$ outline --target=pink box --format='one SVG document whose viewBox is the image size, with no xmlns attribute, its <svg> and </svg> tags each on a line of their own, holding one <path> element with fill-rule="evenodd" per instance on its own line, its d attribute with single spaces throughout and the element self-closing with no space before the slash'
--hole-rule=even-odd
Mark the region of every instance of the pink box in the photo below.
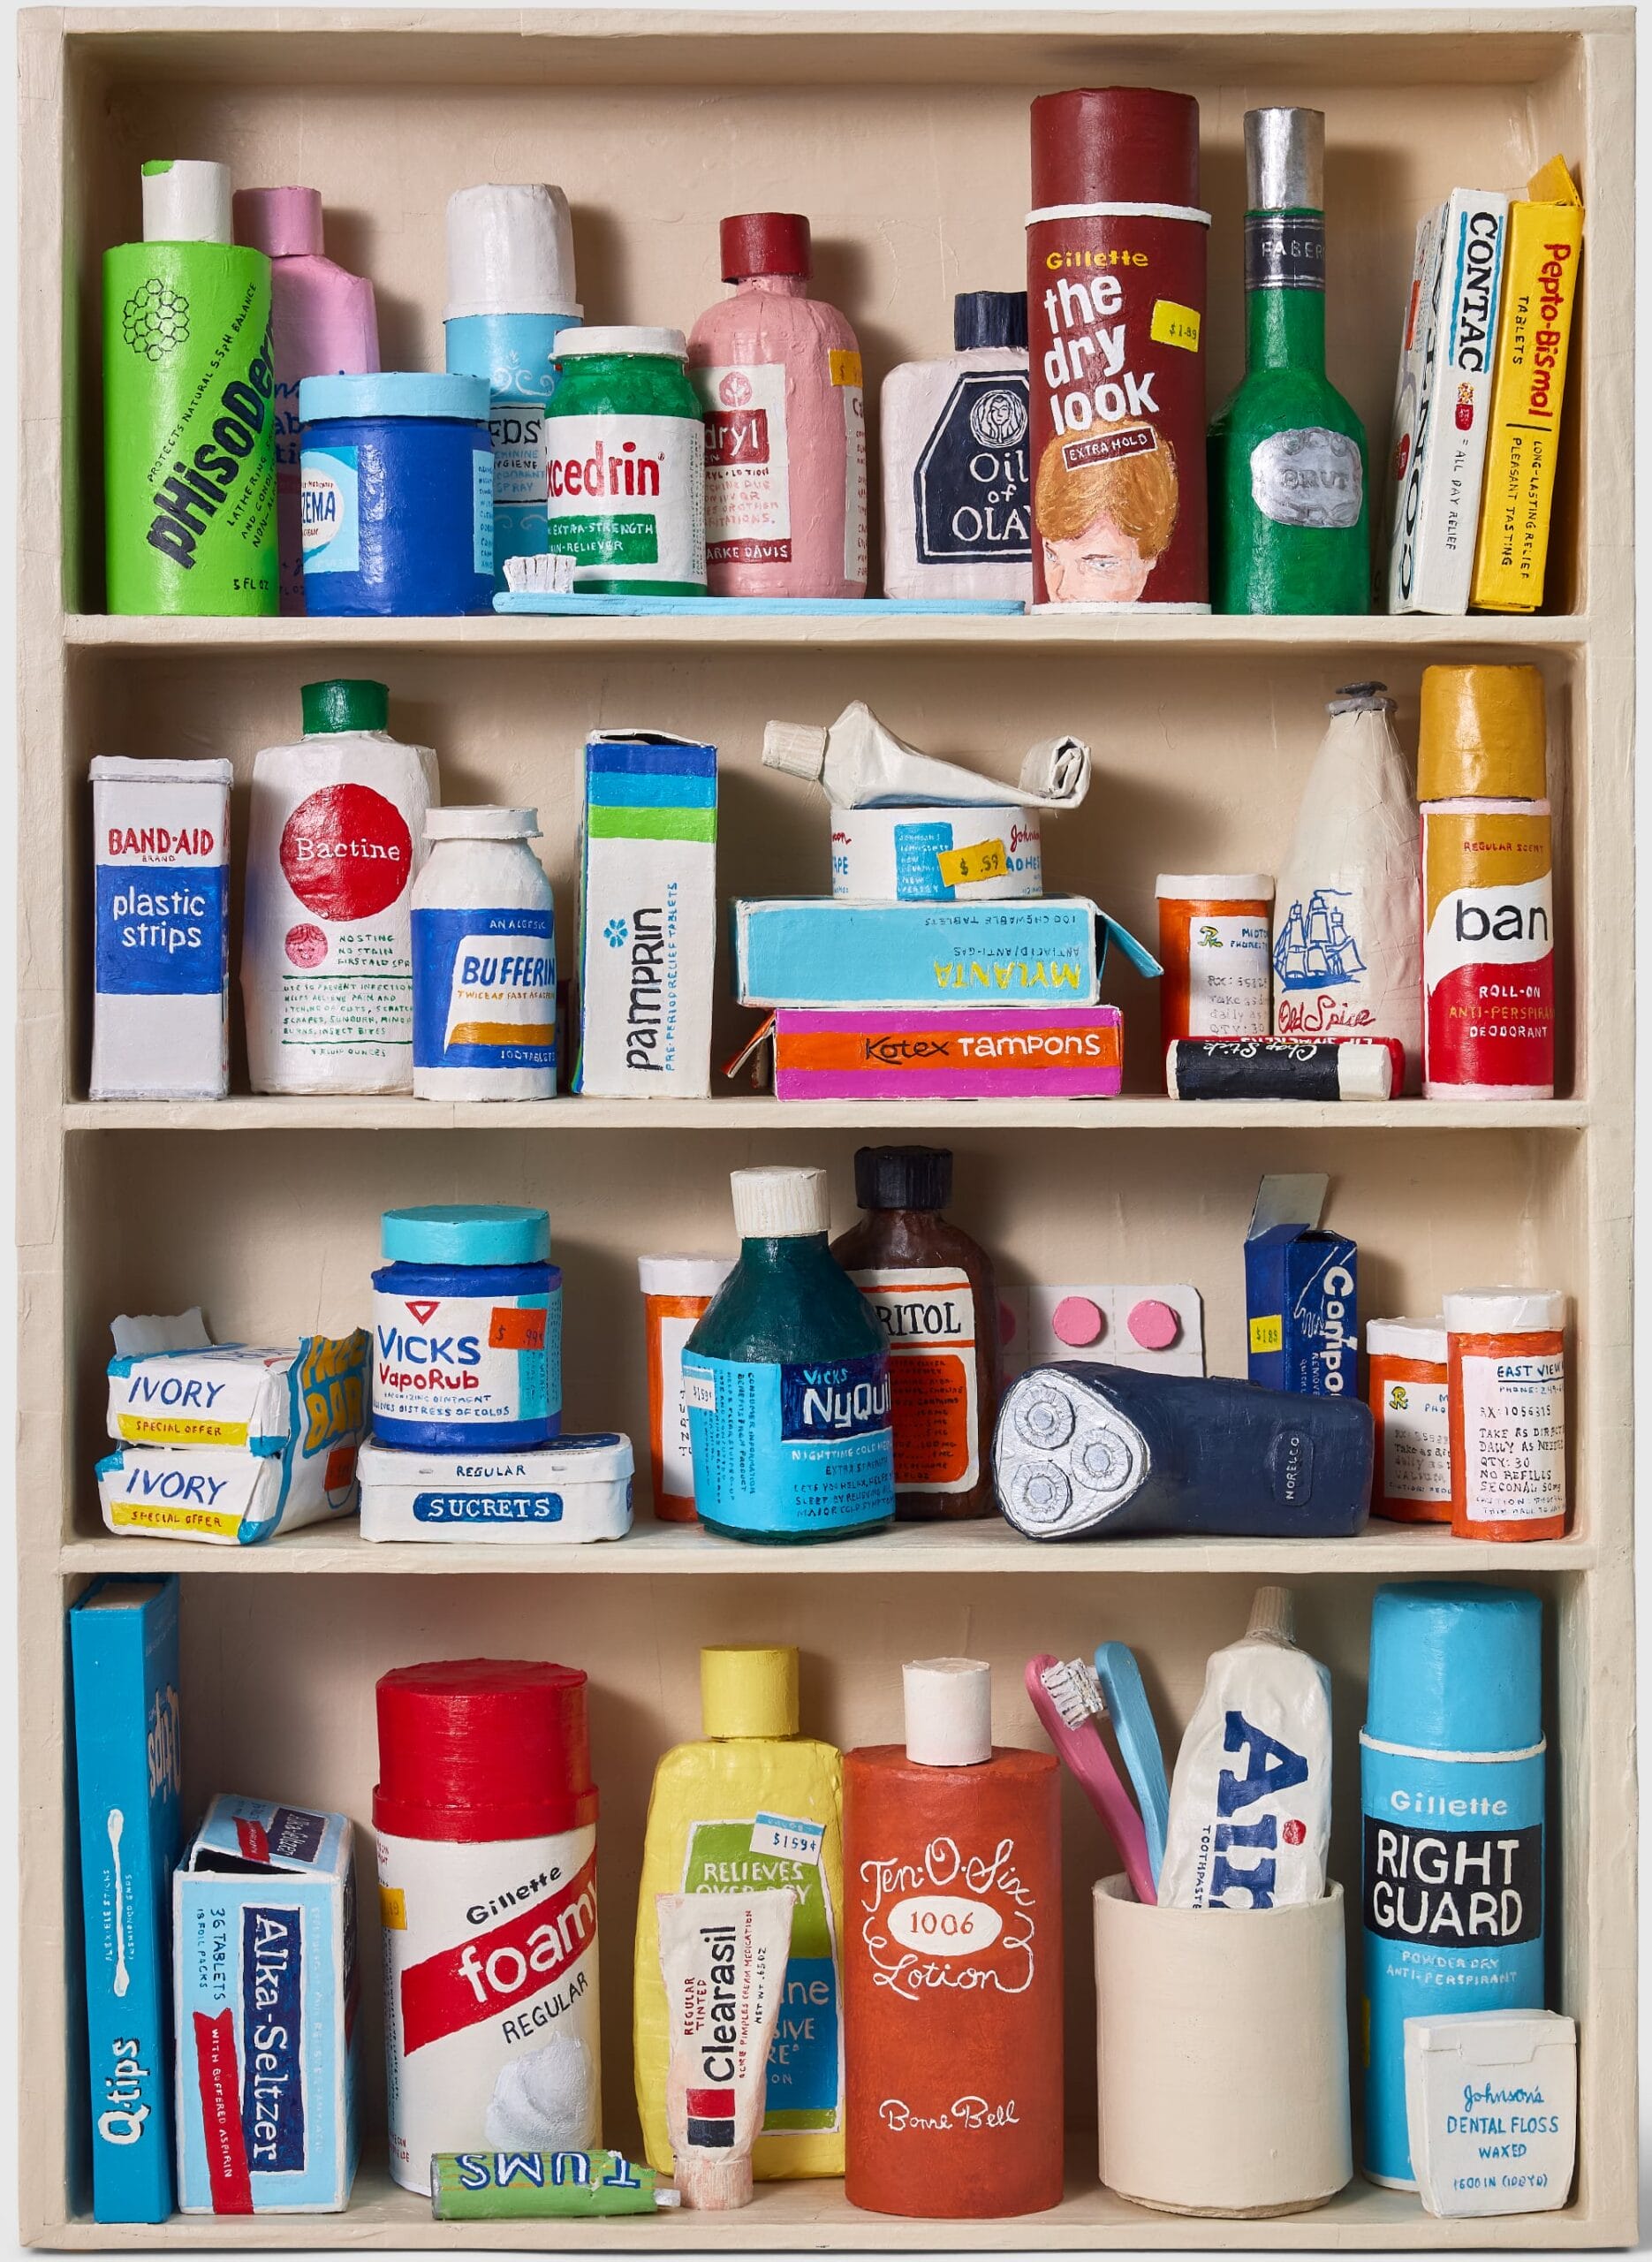
<svg viewBox="0 0 1652 2262">
<path fill-rule="evenodd" d="M 1100 1005 L 1084 1007 L 852 1010 L 833 1011 L 778 1008 L 774 1014 L 775 1090 L 778 1099 L 924 1099 L 1112 1097 L 1122 1084 L 1122 1014 L 1117 1007 Z"/>
</svg>

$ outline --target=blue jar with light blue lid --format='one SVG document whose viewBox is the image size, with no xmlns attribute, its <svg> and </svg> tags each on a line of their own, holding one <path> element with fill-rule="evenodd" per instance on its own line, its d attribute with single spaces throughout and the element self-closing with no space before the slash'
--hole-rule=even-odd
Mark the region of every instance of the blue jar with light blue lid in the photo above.
<svg viewBox="0 0 1652 2262">
<path fill-rule="evenodd" d="M 1366 1726 L 1361 1729 L 1363 2023 L 1366 2043 L 1364 2174 L 1376 2184 L 1413 2190 L 1405 2085 L 1405 2021 L 1430 2014 L 1538 2010 L 1544 2008 L 1545 1744 L 1542 1724 L 1542 1608 L 1536 1592 L 1454 1581 L 1383 1586 L 1374 1595 Z"/>
<path fill-rule="evenodd" d="M 488 381 L 464 374 L 391 373 L 306 377 L 299 384 L 301 527 L 306 607 L 311 616 L 374 617 L 481 613 L 490 611 L 494 581 L 493 459 Z"/>
<path fill-rule="evenodd" d="M 549 1260 L 549 1218 L 542 1208 L 446 1204 L 387 1211 L 382 1220 L 383 1267 L 374 1271 L 373 1434 L 380 1444 L 394 1448 L 443 1452 L 539 1447 L 559 1437 L 561 1425 L 561 1272 Z"/>
</svg>

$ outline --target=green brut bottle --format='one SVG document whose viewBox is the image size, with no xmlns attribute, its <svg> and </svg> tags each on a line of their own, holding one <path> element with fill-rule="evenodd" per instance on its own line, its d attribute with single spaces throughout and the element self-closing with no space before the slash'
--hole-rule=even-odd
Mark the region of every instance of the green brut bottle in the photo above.
<svg viewBox="0 0 1652 2262">
<path fill-rule="evenodd" d="M 1361 422 L 1325 376 L 1322 113 L 1296 107 L 1249 110 L 1245 118 L 1248 209 L 1246 216 L 1247 374 L 1211 425 L 1209 442 L 1211 589 L 1214 611 L 1228 614 L 1351 614 L 1368 611 L 1370 582 L 1365 436 Z"/>
</svg>

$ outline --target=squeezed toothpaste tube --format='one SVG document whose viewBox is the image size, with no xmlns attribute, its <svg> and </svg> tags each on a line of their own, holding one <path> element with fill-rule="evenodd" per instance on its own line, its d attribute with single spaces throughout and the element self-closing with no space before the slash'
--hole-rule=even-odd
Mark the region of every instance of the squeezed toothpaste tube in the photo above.
<svg viewBox="0 0 1652 2262">
<path fill-rule="evenodd" d="M 730 2211 L 748 2205 L 753 2195 L 752 2148 L 765 2110 L 767 2062 L 784 1992 L 796 1894 L 788 1888 L 749 1893 L 667 1894 L 655 1895 L 662 1968 L 672 2046 L 667 2075 L 666 2115 L 675 2175 L 685 2207 L 706 2211 Z"/>
<path fill-rule="evenodd" d="M 1084 801 L 1091 780 L 1092 759 L 1088 746 L 1070 736 L 1042 741 L 1027 751 L 1014 788 L 956 763 L 923 755 L 885 727 L 862 702 L 853 702 L 830 727 L 771 721 L 764 727 L 763 765 L 819 786 L 836 811 L 909 805 L 992 808 L 1005 805 L 1051 810 L 1075 808 Z"/>
<path fill-rule="evenodd" d="M 1297 1648 L 1292 1639 L 1292 1600 L 1288 1589 L 1269 1586 L 1257 1590 L 1245 1637 L 1210 1658 L 1202 1695 L 1185 1735 L 1172 1779 L 1164 1856 L 1158 1879 L 1158 1904 L 1163 1908 L 1257 1909 L 1319 1901 L 1325 1894 L 1331 1788 L 1330 1688 L 1328 1669 Z"/>
<path fill-rule="evenodd" d="M 431 2159 L 431 2197 L 434 2218 L 438 2220 L 542 2220 L 640 2214 L 681 2205 L 680 2193 L 660 2179 L 655 2170 L 611 2150 L 436 2153 Z"/>
</svg>

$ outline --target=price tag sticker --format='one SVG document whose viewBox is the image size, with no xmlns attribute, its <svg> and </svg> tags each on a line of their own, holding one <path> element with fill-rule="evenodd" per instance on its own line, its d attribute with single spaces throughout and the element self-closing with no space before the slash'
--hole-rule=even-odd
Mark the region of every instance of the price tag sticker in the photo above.
<svg viewBox="0 0 1652 2262">
<path fill-rule="evenodd" d="M 1283 1345 L 1283 1315 L 1274 1315 L 1254 1317 L 1249 1322 L 1249 1347 L 1253 1353 L 1262 1354 L 1281 1350 Z"/>
<path fill-rule="evenodd" d="M 751 1840 L 752 1853 L 784 1857 L 812 1865 L 819 1864 L 824 1826 L 815 1823 L 761 1812 L 754 1818 Z"/>
<path fill-rule="evenodd" d="M 984 882 L 1004 877 L 1007 870 L 1007 855 L 1004 841 L 994 839 L 937 853 L 936 861 L 943 884 L 954 887 Z"/>
<path fill-rule="evenodd" d="M 1193 353 L 1200 351 L 1201 316 L 1199 311 L 1175 301 L 1161 300 L 1156 302 L 1150 322 L 1150 337 L 1155 342 L 1176 346 Z"/>
</svg>

